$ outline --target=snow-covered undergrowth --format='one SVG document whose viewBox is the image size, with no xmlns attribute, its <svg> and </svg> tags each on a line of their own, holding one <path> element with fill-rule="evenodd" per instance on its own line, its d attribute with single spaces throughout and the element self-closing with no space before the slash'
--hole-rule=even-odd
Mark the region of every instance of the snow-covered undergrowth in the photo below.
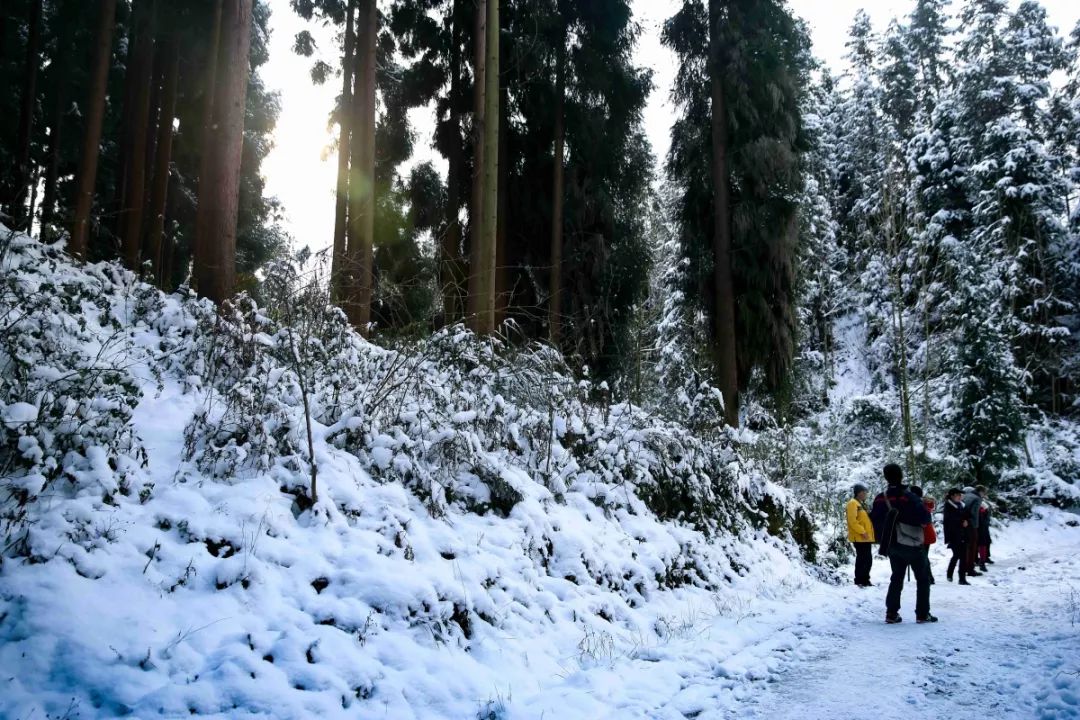
<svg viewBox="0 0 1080 720">
<path fill-rule="evenodd" d="M 0 229 L 0 421 L 0 519 L 4 546 L 0 574 L 0 717 L 218 716 L 448 718 L 508 716 L 526 698 L 556 688 L 567 717 L 586 717 L 612 663 L 662 645 L 686 626 L 687 608 L 711 608 L 718 617 L 747 606 L 747 598 L 791 592 L 807 579 L 792 533 L 806 542 L 811 526 L 802 510 L 740 458 L 722 433 L 698 435 L 629 406 L 607 404 L 602 389 L 573 379 L 549 350 L 496 347 L 453 328 L 407 350 L 391 351 L 368 343 L 347 329 L 342 315 L 306 301 L 294 267 L 273 270 L 265 310 L 244 299 L 222 313 L 183 294 L 163 295 L 114 265 L 73 266 L 61 251 Z"/>
<path fill-rule="evenodd" d="M 827 361 L 818 354 L 806 353 L 797 362 L 795 401 L 796 419 L 780 427 L 762 411 L 762 429 L 748 434 L 744 452 L 758 471 L 784 487 L 808 507 L 815 520 L 817 545 L 821 548 L 819 560 L 827 566 L 847 561 L 852 551 L 847 536 L 844 508 L 855 482 L 865 484 L 874 494 L 884 488 L 882 468 L 889 461 L 908 467 L 908 453 L 903 436 L 900 395 L 890 369 L 888 337 L 873 339 L 865 314 L 854 312 L 837 319 L 835 347 Z M 1080 425 L 1074 420 L 1028 418 L 1024 446 L 1015 448 L 1018 465 L 1003 472 L 991 496 L 999 513 L 1023 518 L 1034 505 L 1049 504 L 1065 508 L 1080 507 Z M 949 394 L 941 377 L 934 380 L 927 393 L 921 383 L 914 395 L 916 410 L 914 480 L 940 501 L 948 487 L 970 484 L 942 417 L 946 415 Z M 922 418 L 931 417 L 929 425 Z"/>
</svg>

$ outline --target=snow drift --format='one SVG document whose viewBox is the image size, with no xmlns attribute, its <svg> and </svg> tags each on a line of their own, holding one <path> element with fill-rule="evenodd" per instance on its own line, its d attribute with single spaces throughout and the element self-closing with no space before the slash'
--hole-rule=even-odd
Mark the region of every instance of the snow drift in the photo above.
<svg viewBox="0 0 1080 720">
<path fill-rule="evenodd" d="M 212 716 L 454 718 L 511 716 L 548 707 L 564 718 L 594 715 L 613 658 L 647 659 L 677 628 L 687 607 L 711 606 L 719 615 L 806 581 L 801 553 L 813 553 L 812 526 L 801 509 L 745 465 L 722 430 L 690 429 L 607 399 L 603 388 L 573 378 L 549 349 L 484 343 L 457 327 L 399 351 L 377 347 L 348 330 L 342 314 L 321 304 L 298 267 L 271 268 L 261 306 L 243 297 L 222 312 L 182 291 L 166 296 L 113 264 L 74 266 L 60 250 L 3 230 L 0 234 L 0 389 L 3 555 L 0 571 L 0 716 L 11 717 Z"/>
</svg>

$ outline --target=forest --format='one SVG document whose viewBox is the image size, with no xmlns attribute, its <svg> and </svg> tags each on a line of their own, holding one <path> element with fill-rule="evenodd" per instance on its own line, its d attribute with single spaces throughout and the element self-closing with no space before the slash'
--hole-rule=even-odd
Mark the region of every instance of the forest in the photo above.
<svg viewBox="0 0 1080 720">
<path fill-rule="evenodd" d="M 846 19 L 843 68 L 822 60 L 808 24 L 785 0 L 679 0 L 658 29 L 640 23 L 641 0 L 0 0 L 0 80 L 9 102 L 0 116 L 0 670 L 0 717 L 256 717 L 756 717 L 746 705 L 784 662 L 812 662 L 851 598 L 836 588 L 851 556 L 842 514 L 855 482 L 879 491 L 886 462 L 939 498 L 947 487 L 985 485 L 1016 557 L 1050 530 L 1058 556 L 1074 558 L 1080 491 L 1080 27 L 1057 28 L 1040 0 L 912 0 L 887 24 L 872 6 Z M 336 168 L 332 238 L 287 229 L 290 209 L 267 190 L 266 158 L 289 139 L 277 130 L 284 101 L 267 69 L 276 17 L 299 26 L 290 47 L 312 84 L 334 89 L 325 153 Z M 1030 561 L 1033 590 L 1014 606 L 992 605 L 1011 623 L 1020 604 L 1071 622 L 1034 629 L 1045 652 L 1030 655 L 1004 624 L 980 642 L 988 658 L 1024 656 L 1023 680 L 995 708 L 1011 718 L 1038 699 L 1074 718 L 1077 668 L 1052 661 L 1075 642 L 1078 591 L 1044 553 Z M 650 142 L 645 107 L 660 92 L 670 104 L 670 143 L 660 157 Z M 637 50 L 654 29 L 677 69 L 669 88 Z M 415 126 L 421 116 L 434 128 L 429 149 Z M 703 652 L 703 626 L 719 629 Z M 1015 573 L 1001 587 L 1024 593 Z"/>
</svg>

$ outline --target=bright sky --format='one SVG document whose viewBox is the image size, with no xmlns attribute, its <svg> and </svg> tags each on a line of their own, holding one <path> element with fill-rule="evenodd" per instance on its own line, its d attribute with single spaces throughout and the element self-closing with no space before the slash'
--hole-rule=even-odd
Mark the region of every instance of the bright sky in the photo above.
<svg viewBox="0 0 1080 720">
<path fill-rule="evenodd" d="M 281 92 L 282 110 L 276 133 L 276 146 L 264 164 L 268 192 L 279 197 L 285 208 L 287 227 L 299 245 L 309 245 L 314 251 L 329 246 L 332 239 L 337 156 L 326 153 L 332 137 L 326 121 L 340 82 L 334 78 L 322 87 L 313 84 L 308 73 L 312 60 L 296 56 L 292 51 L 293 37 L 304 25 L 289 8 L 289 0 L 269 0 L 273 10 L 270 62 L 261 71 L 268 86 Z M 657 158 L 663 158 L 668 145 L 668 134 L 674 111 L 667 97 L 676 71 L 674 57 L 659 44 L 661 23 L 675 11 L 681 0 L 632 0 L 636 18 L 643 28 L 637 52 L 638 63 L 653 68 L 656 86 L 645 112 L 645 126 Z M 815 54 L 835 70 L 842 70 L 847 30 L 857 9 L 866 6 L 876 29 L 883 30 L 891 18 L 907 16 L 915 0 L 787 0 L 794 13 L 809 20 Z M 409 116 L 417 133 L 415 161 L 434 158 L 437 167 L 444 163 L 430 149 L 432 120 L 427 109 L 418 109 Z M 1042 0 L 1052 21 L 1065 35 L 1080 19 L 1080 4 L 1072 0 Z M 328 62 L 336 63 L 337 51 L 328 32 L 317 38 Z"/>
</svg>

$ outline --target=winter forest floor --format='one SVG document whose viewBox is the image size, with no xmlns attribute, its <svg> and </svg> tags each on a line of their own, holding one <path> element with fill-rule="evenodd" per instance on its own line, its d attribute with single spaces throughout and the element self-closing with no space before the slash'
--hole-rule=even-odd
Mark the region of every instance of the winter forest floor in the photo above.
<svg viewBox="0 0 1080 720">
<path fill-rule="evenodd" d="M 932 588 L 931 605 L 940 622 L 934 625 L 916 625 L 913 614 L 914 586 L 906 583 L 901 613 L 905 621 L 899 626 L 884 625 L 884 596 L 890 575 L 887 561 L 875 558 L 872 589 L 814 584 L 787 602 L 743 622 L 741 632 L 752 639 L 732 657 L 713 649 L 723 645 L 704 634 L 696 654 L 701 664 L 682 680 L 685 690 L 646 716 L 661 718 L 909 718 L 1080 718 L 1080 523 L 1070 515 L 1051 511 L 1030 520 L 999 528 L 989 572 L 966 588 L 946 581 L 947 554 L 942 546 L 935 546 L 931 561 L 938 583 Z"/>
<path fill-rule="evenodd" d="M 0 481 L 40 496 L 0 564 L 0 720 L 63 720 L 132 717 L 304 720 L 662 720 L 892 718 L 1080 718 L 1080 515 L 1037 505 L 1031 518 L 996 527 L 992 571 L 964 589 L 945 581 L 946 549 L 934 546 L 936 626 L 913 623 L 914 587 L 905 590 L 900 627 L 883 624 L 888 563 L 876 561 L 871 590 L 856 589 L 830 549 L 811 566 L 782 521 L 799 499 L 724 444 L 625 404 L 600 411 L 579 397 L 576 379 L 553 372 L 546 352 L 520 353 L 507 363 L 466 337 L 448 334 L 411 356 L 372 345 L 346 332 L 326 337 L 316 377 L 313 446 L 301 442 L 304 422 L 290 333 L 256 310 L 227 317 L 181 293 L 162 295 L 110 264 L 74 266 L 56 249 L 16 235 L 0 251 L 0 317 L 15 317 L 0 345 L 24 372 L 1 376 L 15 402 L 0 403 L 0 422 L 30 465 Z M 850 461 L 828 473 L 839 485 L 876 476 L 885 451 L 854 435 L 840 443 Z M 678 498 L 690 488 L 687 502 L 717 515 L 712 533 L 658 512 L 642 498 Z M 868 377 L 857 358 L 865 338 L 851 325 L 837 394 L 856 397 Z M 821 548 L 836 529 L 827 516 L 833 499 L 817 500 Z M 319 500 L 303 509 L 312 456 L 319 467 Z M 66 480 L 44 486 L 49 461 L 68 463 Z M 65 421 L 74 405 L 84 414 L 78 426 Z M 767 506 L 782 528 L 769 532 Z M 823 472 L 820 461 L 808 453 L 805 465 Z"/>
</svg>

